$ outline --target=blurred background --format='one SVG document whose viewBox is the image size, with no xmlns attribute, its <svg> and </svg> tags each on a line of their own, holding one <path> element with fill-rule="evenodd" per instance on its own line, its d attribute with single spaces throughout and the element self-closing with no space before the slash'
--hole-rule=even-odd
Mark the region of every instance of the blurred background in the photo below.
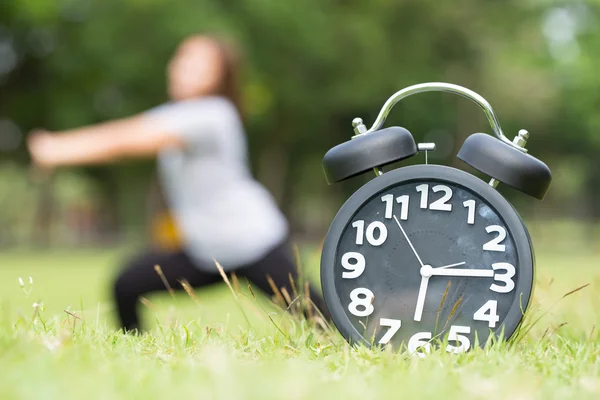
<svg viewBox="0 0 600 400">
<path fill-rule="evenodd" d="M 576 246 L 600 251 L 600 156 L 600 1 L 509 1 L 369 0 L 304 0 L 298 3 L 273 0 L 207 0 L 185 1 L 157 0 L 2 0 L 0 16 L 0 249 L 29 248 L 102 248 L 152 242 L 163 247 L 176 247 L 176 235 L 165 212 L 152 161 L 61 171 L 45 182 L 31 178 L 25 142 L 28 131 L 38 127 L 61 130 L 137 113 L 166 101 L 165 66 L 180 39 L 191 33 L 218 32 L 235 39 L 245 56 L 244 102 L 253 169 L 257 178 L 269 188 L 292 223 L 294 237 L 300 243 L 319 243 L 341 203 L 371 175 L 328 187 L 322 173 L 321 158 L 329 148 L 351 137 L 351 120 L 360 115 L 370 127 L 386 98 L 407 85 L 429 81 L 443 81 L 463 85 L 483 95 L 493 106 L 508 137 L 512 138 L 521 127 L 530 131 L 529 151 L 549 165 L 555 178 L 547 198 L 542 203 L 501 186 L 500 190 L 516 205 L 539 241 L 565 247 Z M 431 93 L 408 98 L 394 109 L 387 123 L 405 126 L 420 141 L 435 141 L 438 150 L 430 156 L 430 162 L 466 168 L 455 156 L 465 137 L 474 132 L 492 132 L 478 106 L 455 95 Z M 423 163 L 421 154 L 408 162 Z"/>
</svg>

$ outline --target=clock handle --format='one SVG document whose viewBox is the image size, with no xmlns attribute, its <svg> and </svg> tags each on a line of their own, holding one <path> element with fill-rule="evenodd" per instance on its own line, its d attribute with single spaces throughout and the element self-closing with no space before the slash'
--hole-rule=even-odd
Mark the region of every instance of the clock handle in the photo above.
<svg viewBox="0 0 600 400">
<path fill-rule="evenodd" d="M 410 86 L 400 90 L 392 95 L 384 104 L 371 128 L 367 130 L 362 121 L 358 118 L 353 121 L 354 130 L 357 136 L 367 134 L 379 130 L 383 125 L 392 108 L 401 100 L 412 95 L 419 93 L 433 91 L 439 91 L 453 93 L 469 99 L 479 105 L 483 110 L 489 122 L 496 137 L 510 146 L 523 152 L 528 151 L 518 143 L 513 142 L 504 135 L 497 118 L 490 104 L 479 94 L 471 90 L 461 86 L 453 84 L 440 82 L 430 82 Z"/>
</svg>

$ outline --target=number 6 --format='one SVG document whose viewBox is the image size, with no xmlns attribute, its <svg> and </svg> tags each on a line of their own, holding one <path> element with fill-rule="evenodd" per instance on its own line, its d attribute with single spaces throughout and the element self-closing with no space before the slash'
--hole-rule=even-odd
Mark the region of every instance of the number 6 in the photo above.
<svg viewBox="0 0 600 400">
<path fill-rule="evenodd" d="M 433 338 L 431 332 L 418 332 L 411 337 L 408 343 L 407 349 L 410 354 L 418 357 L 423 358 L 430 353 L 431 349 L 431 345 L 429 341 Z M 422 349 L 422 352 L 417 350 Z"/>
</svg>

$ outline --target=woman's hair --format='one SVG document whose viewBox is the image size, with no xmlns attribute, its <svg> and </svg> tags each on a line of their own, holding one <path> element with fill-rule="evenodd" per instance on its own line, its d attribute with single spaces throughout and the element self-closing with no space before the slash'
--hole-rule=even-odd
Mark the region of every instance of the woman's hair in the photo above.
<svg viewBox="0 0 600 400">
<path fill-rule="evenodd" d="M 222 78 L 220 84 L 216 90 L 215 94 L 223 96 L 229 99 L 236 107 L 241 116 L 243 113 L 243 108 L 241 102 L 239 75 L 241 67 L 241 56 L 237 47 L 229 40 L 213 34 L 202 35 L 215 43 L 221 55 L 223 72 Z"/>
</svg>

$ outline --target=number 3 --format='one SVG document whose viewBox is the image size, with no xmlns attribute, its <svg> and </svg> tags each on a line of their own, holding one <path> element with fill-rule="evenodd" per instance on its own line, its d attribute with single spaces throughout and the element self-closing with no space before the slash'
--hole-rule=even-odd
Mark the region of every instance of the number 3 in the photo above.
<svg viewBox="0 0 600 400">
<path fill-rule="evenodd" d="M 491 264 L 494 270 L 502 269 L 507 271 L 503 274 L 494 274 L 494 279 L 505 283 L 505 286 L 500 286 L 494 283 L 490 287 L 491 290 L 500 293 L 508 293 L 514 289 L 515 285 L 513 278 L 516 272 L 514 266 L 508 263 L 503 262 Z"/>
</svg>

